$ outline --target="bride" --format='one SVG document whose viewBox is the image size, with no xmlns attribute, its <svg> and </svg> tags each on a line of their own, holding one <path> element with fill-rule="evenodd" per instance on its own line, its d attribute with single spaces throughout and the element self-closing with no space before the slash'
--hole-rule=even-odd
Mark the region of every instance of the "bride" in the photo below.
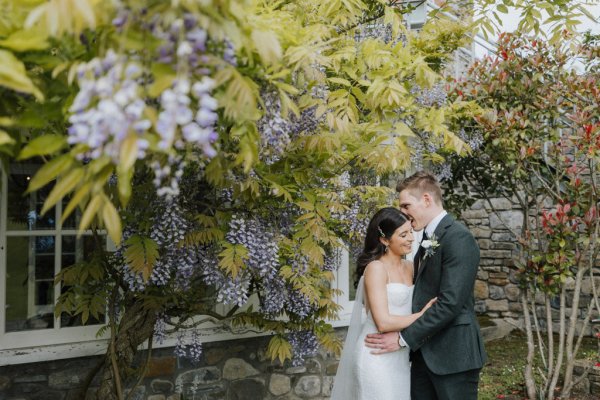
<svg viewBox="0 0 600 400">
<path fill-rule="evenodd" d="M 366 347 L 363 342 L 366 335 L 375 331 L 384 332 L 402 330 L 419 318 L 436 300 L 432 299 L 419 313 L 411 313 L 413 285 L 413 263 L 404 259 L 405 255 L 410 254 L 413 240 L 411 223 L 409 217 L 395 208 L 390 207 L 379 210 L 372 218 L 367 229 L 364 248 L 357 261 L 356 274 L 358 282 L 356 300 L 342 355 L 336 376 L 331 398 L 333 400 L 410 400 L 410 369 L 408 349 L 401 349 L 395 352 L 381 354 Z M 366 317 L 362 314 L 366 309 Z"/>
</svg>

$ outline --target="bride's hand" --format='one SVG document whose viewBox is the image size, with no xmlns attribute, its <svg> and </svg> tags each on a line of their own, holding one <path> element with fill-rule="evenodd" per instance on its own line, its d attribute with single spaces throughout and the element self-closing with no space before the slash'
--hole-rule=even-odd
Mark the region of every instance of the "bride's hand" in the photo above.
<svg viewBox="0 0 600 400">
<path fill-rule="evenodd" d="M 423 307 L 423 308 L 420 313 L 422 314 L 427 310 L 437 301 L 437 297 L 433 298 Z"/>
</svg>

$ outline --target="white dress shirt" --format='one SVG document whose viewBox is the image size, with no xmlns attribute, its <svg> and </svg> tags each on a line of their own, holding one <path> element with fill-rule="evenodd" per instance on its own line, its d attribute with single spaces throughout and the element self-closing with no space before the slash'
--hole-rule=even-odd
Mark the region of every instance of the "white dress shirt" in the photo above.
<svg viewBox="0 0 600 400">
<path fill-rule="evenodd" d="M 426 232 L 429 238 L 431 238 L 437 228 L 437 227 L 441 221 L 447 214 L 446 210 L 442 210 L 439 214 L 430 221 L 425 228 L 425 232 Z"/>
</svg>

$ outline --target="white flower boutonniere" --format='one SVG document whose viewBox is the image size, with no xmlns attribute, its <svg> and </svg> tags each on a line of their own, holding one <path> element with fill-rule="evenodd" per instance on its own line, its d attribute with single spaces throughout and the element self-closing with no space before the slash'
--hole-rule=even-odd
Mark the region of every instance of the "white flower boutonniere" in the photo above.
<svg viewBox="0 0 600 400">
<path fill-rule="evenodd" d="M 435 234 L 432 234 L 431 238 L 427 239 L 429 240 L 423 240 L 420 245 L 424 248 L 425 252 L 423 256 L 423 260 L 435 254 L 435 250 L 440 244 L 437 240 Z"/>
</svg>

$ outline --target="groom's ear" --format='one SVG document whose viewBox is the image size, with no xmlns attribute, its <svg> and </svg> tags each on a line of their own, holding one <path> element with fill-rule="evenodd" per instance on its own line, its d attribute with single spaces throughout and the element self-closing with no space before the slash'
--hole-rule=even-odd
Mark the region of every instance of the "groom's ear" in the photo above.
<svg viewBox="0 0 600 400">
<path fill-rule="evenodd" d="M 432 204 L 436 204 L 435 203 L 433 196 L 430 193 L 426 192 L 425 191 L 422 195 L 422 197 L 426 205 L 429 206 Z"/>
</svg>

